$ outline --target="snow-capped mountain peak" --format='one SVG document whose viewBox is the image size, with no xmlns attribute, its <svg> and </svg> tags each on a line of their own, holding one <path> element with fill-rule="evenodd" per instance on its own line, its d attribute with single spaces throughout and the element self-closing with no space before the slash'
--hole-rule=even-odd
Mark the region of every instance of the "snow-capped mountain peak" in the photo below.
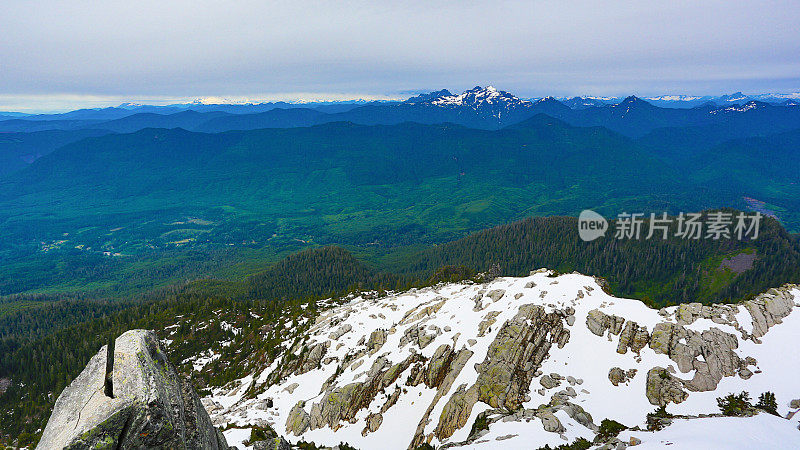
<svg viewBox="0 0 800 450">
<path fill-rule="evenodd" d="M 695 101 L 703 98 L 699 96 L 683 95 L 662 95 L 660 96 L 651 97 L 647 97 L 644 99 L 651 101 L 679 102 L 684 102 Z"/>
<path fill-rule="evenodd" d="M 492 86 L 484 87 L 477 86 L 472 89 L 466 91 L 461 94 L 440 97 L 431 101 L 431 104 L 438 106 L 446 106 L 468 107 L 476 109 L 486 106 L 506 106 L 504 107 L 516 106 L 528 103 L 509 93 L 505 91 L 499 90 Z"/>
<path fill-rule="evenodd" d="M 544 97 L 534 102 L 534 104 L 545 103 L 549 103 L 554 101 L 558 101 L 555 97 L 551 96 L 547 96 L 549 97 Z"/>
</svg>

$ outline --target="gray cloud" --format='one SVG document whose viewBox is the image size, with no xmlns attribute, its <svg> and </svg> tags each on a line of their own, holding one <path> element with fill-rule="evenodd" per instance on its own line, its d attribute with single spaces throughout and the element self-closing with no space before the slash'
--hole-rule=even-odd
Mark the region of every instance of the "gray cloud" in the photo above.
<svg viewBox="0 0 800 450">
<path fill-rule="evenodd" d="M 800 27 L 795 26 L 800 7 L 796 0 L 752 1 L 500 1 L 496 2 L 450 1 L 208 1 L 70 1 L 10 1 L 0 16 L 0 100 L 88 95 L 106 99 L 216 96 L 261 97 L 313 92 L 322 94 L 391 95 L 410 90 L 445 87 L 456 90 L 489 83 L 524 96 L 591 94 L 719 93 L 737 90 L 750 91 L 800 90 Z"/>
</svg>

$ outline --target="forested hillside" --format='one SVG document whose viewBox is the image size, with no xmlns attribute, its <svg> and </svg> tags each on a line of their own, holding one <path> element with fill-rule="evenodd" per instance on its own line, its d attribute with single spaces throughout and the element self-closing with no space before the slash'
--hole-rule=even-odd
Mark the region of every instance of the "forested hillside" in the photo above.
<svg viewBox="0 0 800 450">
<path fill-rule="evenodd" d="M 717 303 L 739 300 L 763 291 L 773 285 L 800 279 L 800 248 L 795 237 L 789 234 L 774 219 L 765 219 L 757 240 L 717 239 L 692 240 L 676 237 L 676 224 L 672 224 L 667 240 L 657 235 L 649 239 L 619 239 L 609 236 L 590 242 L 579 240 L 577 219 L 569 217 L 546 218 L 532 218 L 482 231 L 463 239 L 427 249 L 404 260 L 395 267 L 412 274 L 426 274 L 435 268 L 446 265 L 465 266 L 477 271 L 487 271 L 496 266 L 503 275 L 522 276 L 533 268 L 545 267 L 564 272 L 574 271 L 607 278 L 615 295 L 638 298 L 655 307 L 691 302 Z M 743 258 L 751 263 L 750 268 L 732 270 L 721 263 L 738 255 L 753 255 Z"/>
<path fill-rule="evenodd" d="M 36 160 L 27 168 L 0 179 L 0 261 L 0 294 L 69 292 L 124 296 L 202 276 L 230 277 L 247 274 L 290 253 L 321 245 L 354 245 L 363 253 L 381 254 L 402 247 L 442 243 L 494 225 L 531 216 L 576 215 L 588 207 L 610 217 L 624 211 L 677 213 L 719 207 L 754 208 L 776 216 L 791 232 L 798 229 L 797 173 L 791 169 L 800 165 L 793 132 L 723 143 L 704 151 L 681 155 L 646 146 L 601 127 L 576 127 L 545 115 L 538 115 L 499 131 L 479 130 L 453 125 L 425 125 L 410 123 L 388 126 L 367 126 L 336 122 L 308 128 L 272 129 L 206 134 L 182 130 L 146 129 L 130 134 L 116 134 L 77 141 Z M 768 182 L 759 181 L 765 159 L 757 160 L 761 147 L 781 163 L 768 168 L 777 175 Z"/>
</svg>

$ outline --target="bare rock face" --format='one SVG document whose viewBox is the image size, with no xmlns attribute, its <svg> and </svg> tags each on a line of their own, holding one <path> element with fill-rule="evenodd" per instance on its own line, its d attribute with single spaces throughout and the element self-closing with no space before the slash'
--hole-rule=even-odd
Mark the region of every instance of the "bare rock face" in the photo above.
<svg viewBox="0 0 800 450">
<path fill-rule="evenodd" d="M 723 304 L 703 305 L 699 303 L 691 303 L 679 305 L 675 313 L 675 319 L 678 324 L 683 325 L 689 325 L 699 318 L 708 319 L 718 324 L 730 325 L 739 328 L 736 316 L 739 311 L 739 306 L 735 305 Z"/>
<path fill-rule="evenodd" d="M 316 344 L 310 348 L 308 352 L 299 360 L 301 362 L 296 370 L 297 375 L 308 372 L 316 368 L 320 365 L 323 358 L 327 350 L 327 346 L 322 344 Z"/>
<path fill-rule="evenodd" d="M 364 436 L 369 433 L 374 432 L 378 430 L 383 420 L 382 414 L 378 413 L 370 413 L 366 419 L 366 425 L 362 433 Z"/>
<path fill-rule="evenodd" d="M 329 335 L 330 339 L 335 340 L 337 340 L 345 334 L 351 331 L 352 331 L 352 326 L 349 324 L 344 324 L 336 330 Z"/>
<path fill-rule="evenodd" d="M 436 350 L 429 363 L 427 371 L 423 372 L 425 385 L 432 388 L 439 386 L 449 369 L 455 353 L 450 346 L 446 344 L 442 344 Z"/>
<path fill-rule="evenodd" d="M 565 429 L 559 420 L 554 414 L 553 412 L 548 409 L 543 409 L 537 412 L 537 417 L 541 420 L 544 430 L 550 432 L 560 433 L 565 431 Z"/>
<path fill-rule="evenodd" d="M 301 401 L 294 405 L 294 406 L 291 410 L 287 419 L 286 428 L 287 433 L 290 433 L 295 435 L 299 435 L 309 429 L 310 417 L 304 409 L 305 403 Z"/>
<path fill-rule="evenodd" d="M 794 306 L 793 296 L 789 293 L 796 285 L 788 284 L 782 287 L 770 289 L 770 290 L 738 305 L 703 305 L 699 303 L 681 304 L 675 312 L 675 318 L 678 325 L 688 325 L 700 318 L 709 319 L 716 323 L 734 326 L 746 337 L 756 340 L 766 334 L 769 328 L 777 324 L 781 323 L 782 319 L 790 314 Z M 751 316 L 753 329 L 749 337 L 742 327 L 744 324 L 738 323 L 736 317 L 740 307 L 744 307 Z"/>
<path fill-rule="evenodd" d="M 590 430 L 596 431 L 600 428 L 594 423 L 591 415 L 580 406 L 569 401 L 561 399 L 559 395 L 554 395 L 550 403 L 542 405 L 535 409 L 521 408 L 511 412 L 501 409 L 491 409 L 477 416 L 484 418 L 490 425 L 499 421 L 506 422 L 529 422 L 533 420 L 540 420 L 545 431 L 560 434 L 567 430 L 555 414 L 562 410 L 569 417 Z M 474 443 L 487 431 L 480 431 L 470 435 L 466 441 L 453 445 L 457 448 L 462 445 Z M 447 444 L 442 448 L 450 448 Z"/>
<path fill-rule="evenodd" d="M 474 385 L 467 390 L 465 385 L 461 385 L 453 394 L 445 405 L 438 424 L 434 431 L 437 436 L 452 436 L 455 431 L 465 426 L 468 421 L 474 405 L 478 400 L 478 390 Z"/>
<path fill-rule="evenodd" d="M 293 353 L 300 351 L 298 358 L 287 364 L 283 365 L 279 371 L 273 372 L 270 376 L 272 382 L 277 382 L 292 374 L 301 374 L 306 373 L 320 366 L 330 346 L 330 341 L 315 344 L 308 348 L 301 348 L 298 344 L 290 350 Z"/>
<path fill-rule="evenodd" d="M 286 440 L 281 437 L 275 437 L 270 439 L 262 441 L 256 441 L 253 445 L 253 450 L 291 450 L 291 446 Z"/>
<path fill-rule="evenodd" d="M 425 348 L 437 335 L 437 333 L 426 333 L 424 326 L 420 325 L 408 328 L 401 339 L 400 346 L 402 347 L 410 343 L 416 344 L 421 349 Z"/>
<path fill-rule="evenodd" d="M 560 381 L 551 377 L 550 375 L 543 375 L 540 380 L 539 379 L 541 385 L 546 389 L 550 389 L 556 387 L 560 385 Z"/>
<path fill-rule="evenodd" d="M 486 295 L 486 296 L 490 298 L 495 302 L 499 300 L 503 297 L 505 293 L 505 289 L 497 289 L 489 291 Z"/>
<path fill-rule="evenodd" d="M 228 449 L 225 438 L 213 425 L 200 400 L 188 381 L 180 378 L 168 360 L 154 333 L 146 330 L 130 330 L 116 339 L 112 358 L 105 346 L 92 358 L 83 371 L 60 395 L 38 445 L 38 449 L 153 448 L 200 449 Z"/>
<path fill-rule="evenodd" d="M 419 422 L 413 439 L 410 448 L 415 448 L 429 441 L 424 434 L 425 427 L 428 423 L 430 415 L 436 405 L 450 390 L 456 378 L 474 353 L 470 350 L 464 348 L 454 353 L 446 344 L 444 348 L 440 346 L 432 358 L 426 370 L 422 372 L 429 387 L 435 387 L 437 391 L 432 401 Z M 473 400 L 469 399 L 463 404 L 455 407 L 459 414 L 471 409 L 477 398 Z M 467 420 L 469 416 L 469 411 L 466 417 L 459 416 L 456 420 Z M 449 402 L 447 406 L 454 407 Z"/>
<path fill-rule="evenodd" d="M 490 346 L 485 360 L 476 366 L 479 375 L 476 383 L 480 393 L 480 400 L 495 408 L 503 407 L 513 410 L 520 406 L 529 389 L 534 373 L 548 354 L 551 344 L 559 342 L 564 330 L 562 316 L 556 313 L 546 313 L 543 307 L 536 305 L 522 305 L 515 317 L 505 323 Z"/>
</svg>

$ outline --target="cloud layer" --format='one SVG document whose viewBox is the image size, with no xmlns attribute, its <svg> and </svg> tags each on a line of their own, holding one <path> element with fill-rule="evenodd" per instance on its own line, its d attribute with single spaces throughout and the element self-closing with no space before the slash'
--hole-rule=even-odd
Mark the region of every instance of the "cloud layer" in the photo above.
<svg viewBox="0 0 800 450">
<path fill-rule="evenodd" d="M 54 99 L 77 94 L 105 98 L 261 97 L 304 92 L 324 94 L 393 95 L 401 92 L 445 87 L 456 90 L 489 83 L 524 96 L 590 94 L 719 93 L 733 91 L 783 91 L 800 89 L 800 29 L 795 23 L 800 7 L 795 0 L 739 2 L 723 1 L 509 1 L 485 2 L 461 1 L 207 1 L 67 1 L 9 2 L 0 16 L 0 97 L 23 99 L 38 95 Z"/>
</svg>

